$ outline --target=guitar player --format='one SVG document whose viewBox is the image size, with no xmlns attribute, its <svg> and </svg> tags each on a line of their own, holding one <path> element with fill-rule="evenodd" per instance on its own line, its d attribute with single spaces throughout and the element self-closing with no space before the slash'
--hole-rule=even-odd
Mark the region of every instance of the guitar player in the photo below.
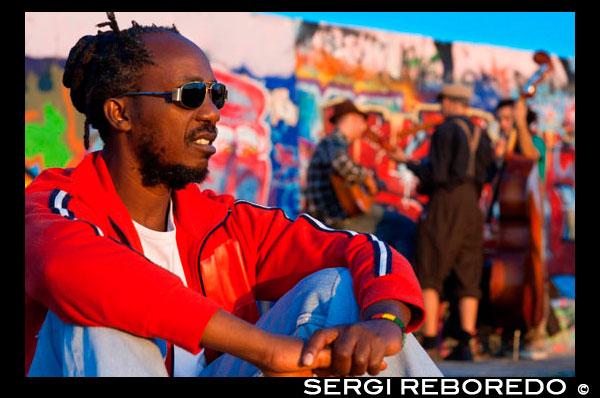
<svg viewBox="0 0 600 398">
<path fill-rule="evenodd" d="M 372 203 L 357 214 L 345 210 L 341 202 L 349 198 L 337 196 L 332 180 L 332 175 L 348 184 L 363 185 L 370 195 L 375 195 L 379 188 L 375 177 L 371 171 L 352 160 L 348 153 L 349 145 L 362 137 L 367 128 L 366 114 L 362 112 L 348 99 L 334 106 L 330 121 L 335 127 L 332 133 L 321 140 L 314 151 L 308 168 L 306 196 L 308 213 L 333 228 L 373 234 L 375 238 L 388 244 L 411 261 L 413 253 L 413 244 L 416 225 L 411 219 L 397 212 L 386 210 L 380 204 Z"/>
</svg>

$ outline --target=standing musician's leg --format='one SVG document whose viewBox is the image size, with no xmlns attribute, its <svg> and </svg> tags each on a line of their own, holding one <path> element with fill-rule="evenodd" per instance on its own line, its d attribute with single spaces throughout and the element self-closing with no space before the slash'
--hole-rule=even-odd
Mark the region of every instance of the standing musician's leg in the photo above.
<svg viewBox="0 0 600 398">
<path fill-rule="evenodd" d="M 417 227 L 416 246 L 415 270 L 423 291 L 426 316 L 423 330 L 423 338 L 422 345 L 435 360 L 442 360 L 439 346 L 439 331 L 440 297 L 444 290 L 444 282 L 454 262 L 460 242 L 460 236 L 457 230 L 455 213 L 456 201 L 454 193 L 443 190 L 439 190 L 431 199 L 428 207 L 421 216 Z"/>
<path fill-rule="evenodd" d="M 479 300 L 478 298 L 465 296 L 459 299 L 460 324 L 463 330 L 468 332 L 472 335 L 476 335 L 476 324 L 478 308 Z"/>
<path fill-rule="evenodd" d="M 432 288 L 428 288 L 423 290 L 424 302 L 424 308 L 427 316 L 424 322 L 423 328 L 423 332 L 424 336 L 429 337 L 436 337 L 438 333 L 438 323 L 439 315 L 438 313 L 440 305 L 440 299 L 439 294 L 437 290 Z"/>
<path fill-rule="evenodd" d="M 458 344 L 447 359 L 472 360 L 473 354 L 470 347 L 472 338 L 477 334 L 477 316 L 480 298 L 482 294 L 481 289 L 481 281 L 483 270 L 483 217 L 477 202 L 478 196 L 473 187 L 465 186 L 462 191 L 463 199 L 460 209 L 460 219 L 464 221 L 459 225 L 463 242 L 455 263 L 454 270 L 457 277 L 458 285 L 455 293 L 459 300 L 458 305 L 461 329 Z"/>
</svg>

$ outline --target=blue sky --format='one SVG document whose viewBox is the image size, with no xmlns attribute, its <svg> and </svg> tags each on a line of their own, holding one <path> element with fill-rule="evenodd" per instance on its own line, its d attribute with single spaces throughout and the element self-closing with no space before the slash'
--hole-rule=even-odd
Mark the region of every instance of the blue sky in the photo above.
<svg viewBox="0 0 600 398">
<path fill-rule="evenodd" d="M 272 12 L 270 13 L 301 19 L 308 22 L 324 22 L 356 27 L 364 27 L 429 36 L 439 41 L 458 41 L 487 44 L 529 50 L 543 50 L 561 57 L 575 57 L 575 12 L 569 12 Z"/>
</svg>

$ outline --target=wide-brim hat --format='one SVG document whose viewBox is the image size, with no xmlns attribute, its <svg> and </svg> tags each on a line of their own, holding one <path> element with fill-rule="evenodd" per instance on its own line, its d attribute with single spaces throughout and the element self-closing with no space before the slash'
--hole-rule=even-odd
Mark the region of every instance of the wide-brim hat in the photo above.
<svg viewBox="0 0 600 398">
<path fill-rule="evenodd" d="M 445 84 L 437 95 L 437 100 L 440 101 L 444 97 L 457 100 L 461 100 L 470 101 L 473 95 L 473 89 L 467 85 L 459 84 Z"/>
<path fill-rule="evenodd" d="M 367 114 L 361 111 L 355 106 L 353 102 L 347 99 L 335 105 L 333 109 L 333 113 L 329 119 L 331 123 L 335 124 L 339 119 L 341 117 L 349 113 L 356 113 L 360 115 L 364 118 L 367 119 Z"/>
</svg>

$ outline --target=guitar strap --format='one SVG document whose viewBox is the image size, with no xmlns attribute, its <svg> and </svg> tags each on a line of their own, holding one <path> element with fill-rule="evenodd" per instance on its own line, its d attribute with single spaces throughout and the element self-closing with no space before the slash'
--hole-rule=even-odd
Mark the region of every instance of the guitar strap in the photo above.
<svg viewBox="0 0 600 398">
<path fill-rule="evenodd" d="M 461 119 L 457 118 L 453 120 L 456 121 L 458 125 L 464 133 L 466 135 L 469 147 L 469 157 L 466 175 L 472 178 L 475 176 L 475 163 L 477 147 L 478 147 L 481 135 L 481 128 L 475 124 L 474 132 L 471 132 L 467 123 Z"/>
</svg>

